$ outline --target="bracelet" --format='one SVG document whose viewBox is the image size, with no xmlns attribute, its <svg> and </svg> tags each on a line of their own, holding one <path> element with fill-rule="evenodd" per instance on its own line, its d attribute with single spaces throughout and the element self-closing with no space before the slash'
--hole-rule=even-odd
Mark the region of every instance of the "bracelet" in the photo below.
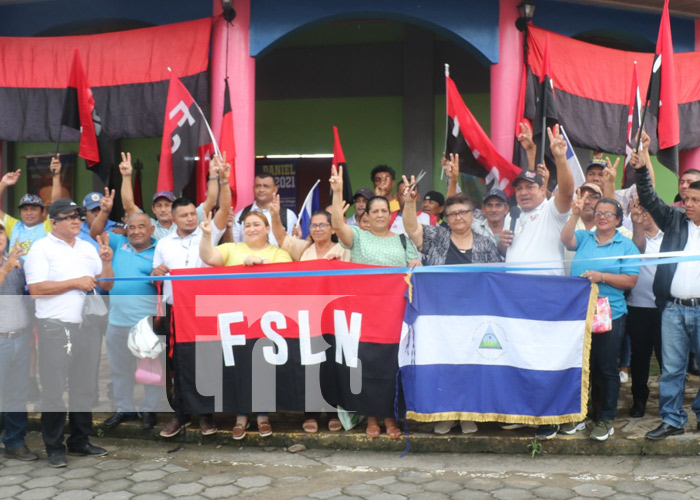
<svg viewBox="0 0 700 500">
<path fill-rule="evenodd" d="M 59 175 L 59 173 L 54 171 L 52 171 L 52 176 L 54 177 L 58 175 Z"/>
<path fill-rule="evenodd" d="M 208 177 L 209 182 L 210 181 L 214 180 L 218 180 L 218 177 Z"/>
<path fill-rule="evenodd" d="M 227 180 L 225 181 L 220 181 L 219 183 L 220 185 L 229 184 L 229 181 Z"/>
</svg>

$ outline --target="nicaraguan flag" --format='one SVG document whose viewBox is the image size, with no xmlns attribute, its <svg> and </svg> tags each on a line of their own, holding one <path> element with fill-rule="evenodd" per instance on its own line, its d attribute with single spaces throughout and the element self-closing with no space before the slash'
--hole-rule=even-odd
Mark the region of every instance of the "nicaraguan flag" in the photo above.
<svg viewBox="0 0 700 500">
<path fill-rule="evenodd" d="M 317 180 L 307 195 L 301 208 L 298 219 L 303 239 L 307 238 L 310 232 L 311 215 L 320 209 L 320 195 L 318 187 L 320 180 Z"/>
<path fill-rule="evenodd" d="M 522 274 L 478 272 L 474 273 L 414 273 L 412 277 L 412 300 L 407 306 L 399 351 L 399 363 L 408 419 L 430 422 L 448 420 L 494 421 L 538 425 L 584 420 L 587 408 L 590 343 L 590 332 L 597 294 L 588 281 L 580 277 L 538 276 Z"/>
</svg>

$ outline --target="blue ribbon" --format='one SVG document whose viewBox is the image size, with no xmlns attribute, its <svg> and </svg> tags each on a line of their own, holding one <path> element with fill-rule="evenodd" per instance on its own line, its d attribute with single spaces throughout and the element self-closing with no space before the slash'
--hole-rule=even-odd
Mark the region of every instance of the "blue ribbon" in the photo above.
<svg viewBox="0 0 700 500">
<path fill-rule="evenodd" d="M 559 270 L 564 268 L 563 263 L 571 261 L 542 261 L 531 264 L 515 263 L 511 265 L 474 264 L 429 266 L 421 266 L 411 269 L 407 267 L 383 267 L 359 269 L 263 272 L 249 273 L 204 274 L 172 276 L 138 276 L 99 278 L 98 281 L 118 281 L 127 282 L 150 281 L 186 281 L 193 280 L 248 279 L 332 276 L 367 275 L 379 275 L 417 273 L 461 273 L 484 272 L 525 272 Z M 577 262 L 591 262 L 604 263 L 608 261 L 622 268 L 635 268 L 643 266 L 669 264 L 700 260 L 700 255 L 693 254 L 668 257 L 654 258 L 637 262 L 624 262 L 629 257 L 643 258 L 643 255 L 635 256 L 618 256 L 577 260 Z M 617 263 L 619 259 L 623 259 L 623 263 Z"/>
</svg>

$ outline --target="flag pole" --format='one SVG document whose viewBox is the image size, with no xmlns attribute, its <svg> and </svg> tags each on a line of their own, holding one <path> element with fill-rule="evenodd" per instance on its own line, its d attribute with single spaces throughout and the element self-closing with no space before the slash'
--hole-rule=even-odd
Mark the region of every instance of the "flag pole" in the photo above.
<svg viewBox="0 0 700 500">
<path fill-rule="evenodd" d="M 447 142 L 447 134 L 449 133 L 448 128 L 448 112 L 447 89 L 447 84 L 445 88 L 446 92 L 446 99 L 445 118 L 446 116 L 445 123 L 445 130 L 446 134 L 445 141 L 445 145 Z M 445 72 L 445 76 L 446 78 L 450 76 L 449 66 L 448 62 L 444 64 Z M 441 182 L 444 178 L 444 170 L 445 169 L 441 168 L 441 173 L 440 178 Z M 443 151 L 443 156 L 445 153 Z"/>
<path fill-rule="evenodd" d="M 310 202 L 313 192 L 316 187 L 320 182 L 320 179 L 317 179 L 317 180 L 312 187 L 308 193 L 300 209 L 299 215 L 298 213 L 297 216 L 297 221 L 295 225 L 295 227 L 299 227 L 301 220 L 301 214 L 304 210 L 304 209 L 307 204 L 307 202 Z M 282 207 L 279 208 L 282 209 Z"/>
<path fill-rule="evenodd" d="M 539 160 L 538 164 L 545 164 L 545 152 L 547 132 L 546 122 L 547 116 L 547 105 L 548 89 L 545 88 L 547 79 L 545 74 L 545 79 L 542 86 L 543 93 L 542 102 L 542 113 L 541 136 L 540 151 Z M 535 166 L 535 170 L 538 168 Z"/>
<path fill-rule="evenodd" d="M 59 128 L 58 139 L 57 139 L 55 155 L 53 156 L 57 156 L 59 152 L 60 142 L 61 142 L 62 128 L 62 124 L 63 123 L 59 124 Z"/>
</svg>

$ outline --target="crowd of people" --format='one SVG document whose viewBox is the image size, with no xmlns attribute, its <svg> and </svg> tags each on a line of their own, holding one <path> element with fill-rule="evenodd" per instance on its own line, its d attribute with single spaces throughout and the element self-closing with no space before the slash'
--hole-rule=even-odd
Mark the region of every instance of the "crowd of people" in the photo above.
<svg viewBox="0 0 700 500">
<path fill-rule="evenodd" d="M 333 167 L 330 182 L 333 195 L 331 206 L 311 215 L 309 238 L 299 238 L 296 214 L 281 206 L 273 176 L 260 173 L 254 179 L 254 203 L 234 214 L 228 184 L 230 165 L 216 155 L 210 162 L 206 201 L 200 205 L 165 190 L 152 195 L 152 219 L 134 203 L 130 153 L 122 153 L 120 194 L 125 213 L 121 223 L 110 220 L 116 192 L 88 193 L 81 205 L 60 196 L 60 156 L 52 159 L 53 189 L 48 211 L 39 195 L 27 194 L 19 202 L 19 219 L 0 211 L 0 312 L 0 384 L 6 456 L 29 461 L 39 457 L 26 447 L 27 405 L 38 373 L 40 384 L 41 431 L 50 467 L 66 467 L 66 454 L 100 456 L 107 452 L 89 442 L 103 335 L 109 364 L 113 414 L 101 424 L 106 430 L 139 418 L 143 429 L 155 428 L 165 392 L 159 385 L 145 385 L 143 400 L 137 405 L 134 399 L 136 359 L 127 346 L 130 331 L 144 318 L 154 317 L 153 328 L 169 342 L 178 327 L 172 315 L 173 293 L 169 280 L 162 281 L 163 311 L 158 284 L 147 278 L 167 276 L 173 269 L 277 263 L 329 259 L 384 266 L 403 267 L 513 262 L 536 274 L 582 276 L 598 286 L 600 308 L 608 307 L 609 321 L 593 334 L 590 359 L 591 395 L 588 416 L 595 422 L 589 437 L 602 442 L 613 434 L 621 382 L 630 366 L 633 401 L 629 416 L 642 417 L 646 412 L 650 360 L 654 352 L 660 365 L 660 425 L 645 437 L 656 440 L 683 433 L 688 418 L 682 406 L 689 355 L 700 351 L 700 262 L 687 261 L 659 266 L 629 266 L 639 255 L 668 251 L 700 252 L 700 170 L 686 169 L 679 181 L 679 200 L 670 207 L 656 195 L 647 134 L 642 134 L 641 149 L 629 159 L 637 174 L 634 186 L 615 190 L 617 162 L 594 155 L 585 172 L 585 183 L 577 188 L 566 160 L 567 145 L 556 126 L 547 130 L 558 183 L 554 194 L 548 191 L 549 170 L 536 164 L 531 131 L 523 124 L 519 140 L 531 164 L 513 180 L 514 203 L 497 187 L 486 192 L 479 210 L 476 202 L 458 189 L 459 157 L 451 154 L 442 162 L 448 181 L 446 196 L 434 190 L 421 197 L 414 177 L 398 180 L 393 168 L 381 164 L 371 171 L 372 188 L 359 188 L 353 197 L 354 214 L 346 219 L 342 172 Z M 159 358 L 172 380 L 171 417 L 159 432 L 165 439 L 179 435 L 192 421 L 171 358 Z M 379 437 L 382 423 L 389 438 L 400 438 L 401 430 L 393 415 L 368 415 L 366 434 Z M 541 440 L 585 430 L 584 421 L 561 425 L 543 425 L 535 430 Z M 437 422 L 435 432 L 443 435 L 459 424 L 464 434 L 478 431 L 475 421 Z M 231 438 L 245 439 L 250 415 L 237 415 Z M 214 414 L 198 415 L 202 435 L 218 432 Z M 320 413 L 305 413 L 302 428 L 307 433 L 319 432 Z M 0 181 L 0 197 L 20 179 L 20 171 L 6 173 Z M 256 413 L 259 436 L 273 434 L 268 413 Z M 342 431 L 341 421 L 331 413 L 327 426 L 330 432 Z M 700 392 L 691 408 L 700 422 Z M 141 277 L 141 281 L 97 280 L 114 277 Z M 626 338 L 631 348 L 631 362 L 625 359 Z M 64 442 L 66 415 L 69 423 L 69 438 Z"/>
</svg>

